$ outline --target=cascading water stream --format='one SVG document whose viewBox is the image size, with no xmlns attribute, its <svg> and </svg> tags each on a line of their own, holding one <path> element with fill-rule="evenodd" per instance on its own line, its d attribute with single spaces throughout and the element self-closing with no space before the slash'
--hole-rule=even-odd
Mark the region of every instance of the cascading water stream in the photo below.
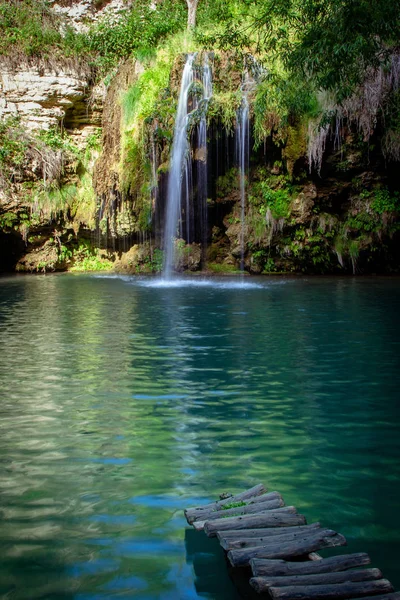
<svg viewBox="0 0 400 600">
<path fill-rule="evenodd" d="M 197 182 L 198 204 L 200 220 L 200 235 L 203 253 L 203 261 L 204 263 L 207 243 L 207 231 L 208 227 L 207 210 L 208 186 L 207 148 L 207 112 L 209 101 L 212 95 L 212 76 L 207 54 L 205 54 L 202 75 L 203 99 L 200 105 L 201 111 L 201 117 L 198 129 L 198 159 Z"/>
<path fill-rule="evenodd" d="M 236 156 L 239 169 L 240 181 L 241 217 L 241 227 L 239 239 L 241 260 L 240 258 L 240 270 L 244 273 L 245 237 L 245 214 L 247 190 L 247 181 L 249 169 L 250 143 L 249 95 L 255 89 L 257 73 L 260 67 L 254 62 L 251 73 L 246 69 L 244 73 L 242 87 L 241 85 L 242 95 L 242 102 L 237 114 L 236 139 Z"/>
<path fill-rule="evenodd" d="M 189 202 L 189 184 L 191 179 L 189 149 L 189 145 L 187 137 L 188 115 L 188 99 L 190 88 L 194 79 L 193 63 L 195 59 L 196 54 L 189 54 L 187 58 L 183 72 L 176 118 L 172 151 L 171 167 L 168 181 L 167 202 L 164 235 L 164 265 L 163 274 L 165 279 L 170 279 L 173 267 L 174 259 L 174 241 L 178 227 L 182 193 L 182 181 L 185 180 L 187 202 Z M 184 168 L 184 175 L 182 172 Z"/>
<path fill-rule="evenodd" d="M 193 226 L 194 211 L 192 193 L 193 184 L 192 175 L 192 162 L 188 137 L 188 128 L 190 115 L 196 111 L 200 111 L 200 118 L 197 130 L 197 145 L 196 152 L 198 168 L 197 175 L 197 212 L 199 220 L 199 233 L 204 252 L 207 239 L 207 198 L 208 192 L 207 169 L 207 113 L 208 103 L 212 93 L 212 77 L 207 55 L 205 55 L 202 71 L 202 96 L 200 100 L 194 95 L 190 98 L 191 87 L 195 80 L 195 73 L 194 62 L 197 54 L 188 54 L 183 73 L 177 111 L 172 152 L 171 166 L 168 183 L 166 214 L 164 236 L 164 279 L 170 280 L 174 266 L 175 238 L 179 226 L 179 236 L 183 238 L 181 211 L 184 203 L 184 207 L 186 225 L 185 230 L 186 243 L 190 243 Z M 190 102 L 191 112 L 187 109 Z"/>
<path fill-rule="evenodd" d="M 236 137 L 238 166 L 239 166 L 240 184 L 241 219 L 241 227 L 239 240 L 240 246 L 240 270 L 244 272 L 244 240 L 245 216 L 246 194 L 246 179 L 248 171 L 249 161 L 249 107 L 246 87 L 244 86 L 241 106 L 238 112 Z"/>
</svg>

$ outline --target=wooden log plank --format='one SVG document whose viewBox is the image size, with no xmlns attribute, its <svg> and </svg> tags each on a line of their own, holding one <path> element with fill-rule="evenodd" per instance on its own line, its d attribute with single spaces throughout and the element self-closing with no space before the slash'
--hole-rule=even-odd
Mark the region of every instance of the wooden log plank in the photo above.
<svg viewBox="0 0 400 600">
<path fill-rule="evenodd" d="M 255 516 L 264 514 L 279 513 L 297 514 L 297 509 L 292 506 L 288 507 L 283 507 L 275 509 L 269 510 L 259 510 L 255 515 Z M 193 527 L 198 531 L 205 529 L 205 525 L 209 520 L 204 521 L 198 520 L 192 523 Z M 210 522 L 211 524 L 214 521 L 224 521 L 228 519 L 239 518 L 242 517 L 233 517 L 235 516 L 225 518 L 220 516 L 220 519 L 211 519 Z M 245 516 L 252 516 L 252 514 L 248 515 L 242 515 Z"/>
<path fill-rule="evenodd" d="M 283 500 L 282 495 L 277 491 L 273 491 L 258 496 L 249 498 L 246 502 L 247 504 L 251 504 L 267 502 L 274 499 L 279 498 Z"/>
<path fill-rule="evenodd" d="M 270 560 L 253 558 L 250 563 L 252 570 L 254 576 L 281 576 L 292 575 L 313 574 L 342 571 L 353 568 L 364 566 L 371 563 L 370 557 L 365 553 L 354 553 L 352 554 L 335 556 L 316 561 L 296 562 L 289 562 L 282 560 Z"/>
<path fill-rule="evenodd" d="M 322 585 L 300 586 L 274 587 L 269 587 L 269 593 L 273 600 L 339 600 L 351 598 L 359 598 L 369 594 L 373 596 L 392 591 L 394 590 L 391 584 L 388 580 L 382 579 L 377 581 L 357 582 L 349 582 L 338 584 Z"/>
<path fill-rule="evenodd" d="M 271 558 L 269 559 L 290 558 L 300 556 L 316 551 L 323 548 L 346 545 L 346 539 L 341 535 L 332 530 L 322 530 L 323 534 L 318 534 L 318 529 L 315 534 L 309 536 L 305 539 L 296 539 L 282 543 L 276 540 L 272 540 L 267 544 L 263 546 L 243 549 L 231 550 L 228 553 L 228 558 L 233 567 L 247 566 L 252 558 Z"/>
<path fill-rule="evenodd" d="M 308 555 L 308 559 L 312 561 L 318 560 L 322 560 L 322 556 L 315 552 L 313 552 Z"/>
<path fill-rule="evenodd" d="M 223 510 L 225 512 L 230 509 L 224 508 L 230 506 L 230 504 L 235 504 L 235 500 L 228 499 L 232 501 L 225 500 L 224 503 L 216 504 L 210 508 L 205 507 L 203 508 L 188 509 L 185 511 L 185 515 L 189 524 L 193 524 L 197 520 L 206 520 L 215 515 L 219 516 Z M 234 507 L 238 510 L 249 505 L 269 503 L 270 502 L 280 500 L 281 503 L 277 506 L 284 506 L 283 498 L 279 492 L 270 492 L 257 497 L 252 497 L 246 500 L 242 500 L 239 502 L 244 503 L 242 507 Z"/>
<path fill-rule="evenodd" d="M 400 592 L 392 592 L 394 593 L 382 594 L 384 595 L 368 596 L 364 596 L 363 595 L 362 600 L 400 600 Z M 354 598 L 350 599 L 348 600 L 357 600 Z"/>
<path fill-rule="evenodd" d="M 285 528 L 290 530 L 282 536 L 268 536 L 268 534 L 258 538 L 253 537 L 249 538 L 246 537 L 247 531 L 238 532 L 236 539 L 232 538 L 225 539 L 222 532 L 219 537 L 222 548 L 227 551 L 233 549 L 240 549 L 263 546 L 270 544 L 283 544 L 289 541 L 296 540 L 305 540 L 311 536 L 315 536 L 316 533 L 321 536 L 325 533 L 331 535 L 332 530 L 324 529 L 318 529 L 312 528 L 308 530 L 291 533 L 290 528 Z M 240 537 L 241 534 L 244 537 Z"/>
<path fill-rule="evenodd" d="M 256 514 L 260 512 L 264 512 L 268 510 L 272 510 L 280 508 L 284 506 L 283 500 L 279 498 L 268 502 L 252 504 L 247 505 L 224 510 L 216 511 L 209 513 L 205 520 L 210 520 L 245 514 Z"/>
<path fill-rule="evenodd" d="M 253 515 L 245 515 L 237 517 L 230 517 L 226 519 L 220 519 L 208 521 L 204 524 L 204 530 L 209 537 L 214 537 L 220 531 L 235 529 L 250 529 L 285 526 L 286 527 L 303 525 L 307 522 L 303 515 L 293 514 L 287 509 L 293 509 L 294 507 L 283 508 Z"/>
<path fill-rule="evenodd" d="M 238 539 L 242 536 L 248 538 L 257 538 L 268 535 L 269 537 L 287 535 L 289 532 L 293 534 L 318 529 L 321 527 L 319 522 L 306 525 L 287 527 L 277 527 L 241 530 L 228 530 L 220 532 L 216 535 L 220 538 L 229 539 Z"/>
<path fill-rule="evenodd" d="M 195 511 L 202 510 L 207 510 L 211 509 L 218 510 L 218 508 L 226 504 L 243 501 L 249 498 L 255 497 L 265 493 L 267 491 L 264 485 L 260 483 L 245 491 L 222 500 L 215 502 L 213 502 L 203 506 L 185 509 L 184 513 L 186 517 Z"/>
<path fill-rule="evenodd" d="M 250 583 L 255 590 L 260 593 L 268 591 L 270 587 L 302 586 L 315 585 L 321 585 L 351 582 L 358 582 L 382 579 L 382 573 L 378 568 L 371 569 L 351 570 L 339 572 L 307 575 L 271 577 L 258 577 L 250 579 Z"/>
<path fill-rule="evenodd" d="M 200 531 L 203 530 L 205 525 L 206 521 L 202 521 L 198 520 L 193 523 L 192 524 L 194 528 L 196 531 Z"/>
</svg>

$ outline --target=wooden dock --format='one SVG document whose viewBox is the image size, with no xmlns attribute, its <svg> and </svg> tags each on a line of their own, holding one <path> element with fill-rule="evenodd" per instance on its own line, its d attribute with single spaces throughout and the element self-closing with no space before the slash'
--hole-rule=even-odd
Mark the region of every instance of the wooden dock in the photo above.
<svg viewBox="0 0 400 600">
<path fill-rule="evenodd" d="M 217 537 L 232 566 L 239 568 L 251 568 L 250 584 L 258 593 L 266 593 L 274 600 L 340 600 L 361 598 L 368 600 L 400 600 L 400 592 L 395 592 L 393 587 L 377 568 L 361 568 L 371 563 L 368 554 L 360 553 L 321 558 L 316 552 L 325 548 L 347 545 L 344 536 L 332 530 L 321 527 L 320 523 L 307 524 L 304 516 L 298 513 L 294 506 L 286 506 L 279 492 L 268 492 L 262 483 L 252 488 L 236 495 L 222 495 L 218 501 L 206 505 L 185 510 L 186 520 L 197 530 L 202 530 L 210 537 Z"/>
</svg>

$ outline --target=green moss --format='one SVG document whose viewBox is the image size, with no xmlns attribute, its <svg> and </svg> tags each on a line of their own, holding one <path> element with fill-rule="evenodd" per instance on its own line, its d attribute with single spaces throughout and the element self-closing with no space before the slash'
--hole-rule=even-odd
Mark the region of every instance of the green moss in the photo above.
<svg viewBox="0 0 400 600">
<path fill-rule="evenodd" d="M 37 190 L 33 197 L 32 212 L 32 216 L 42 221 L 44 220 L 53 221 L 66 214 L 72 206 L 77 193 L 77 188 L 75 184 L 72 184 L 60 187 L 52 186 L 40 188 Z"/>
<path fill-rule="evenodd" d="M 307 124 L 304 122 L 295 127 L 289 125 L 286 129 L 286 142 L 282 152 L 282 155 L 286 162 L 287 169 L 290 175 L 292 175 L 294 166 L 297 160 L 307 155 Z"/>
<path fill-rule="evenodd" d="M 216 191 L 217 199 L 222 200 L 229 200 L 233 194 L 239 190 L 239 174 L 238 169 L 235 167 L 227 171 L 225 175 L 218 177 L 216 184 Z"/>
<path fill-rule="evenodd" d="M 237 112 L 240 106 L 242 98 L 242 95 L 240 90 L 233 91 L 215 92 L 209 103 L 207 115 L 208 122 L 220 122 L 223 128 L 228 132 L 233 132 L 235 128 L 237 116 Z"/>
<path fill-rule="evenodd" d="M 274 134 L 275 141 L 280 145 L 285 144 L 285 131 L 288 126 L 293 127 L 294 123 L 306 122 L 308 118 L 315 118 L 321 114 L 321 110 L 319 106 L 315 92 L 311 84 L 307 79 L 297 80 L 289 77 L 277 58 L 269 73 L 257 88 L 254 106 L 254 130 L 256 147 L 260 145 L 266 138 Z M 295 146 L 299 145 L 299 140 L 295 140 Z M 300 148 L 295 153 L 298 157 Z M 289 140 L 289 147 L 292 141 Z"/>
<path fill-rule="evenodd" d="M 215 263 L 211 262 L 207 264 L 207 270 L 213 273 L 218 274 L 239 274 L 242 272 L 234 265 L 223 263 Z"/>
<path fill-rule="evenodd" d="M 221 507 L 223 511 L 224 510 L 229 510 L 229 509 L 241 507 L 246 506 L 246 502 L 242 501 L 237 501 L 239 502 L 233 502 L 226 504 Z"/>
</svg>

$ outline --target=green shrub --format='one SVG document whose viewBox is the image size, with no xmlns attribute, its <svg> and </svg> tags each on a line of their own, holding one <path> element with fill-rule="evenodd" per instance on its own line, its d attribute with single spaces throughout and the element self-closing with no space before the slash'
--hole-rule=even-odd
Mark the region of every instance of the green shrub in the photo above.
<svg viewBox="0 0 400 600">
<path fill-rule="evenodd" d="M 87 243 L 81 243 L 77 249 L 73 252 L 73 261 L 74 263 L 70 270 L 74 272 L 93 271 L 107 271 L 113 269 L 113 263 L 108 259 L 100 255 L 99 250 L 96 250 Z"/>
<path fill-rule="evenodd" d="M 371 205 L 371 208 L 377 213 L 381 215 L 383 213 L 399 211 L 400 209 L 400 197 L 399 192 L 395 192 L 392 194 L 386 189 L 383 189 L 375 191 Z"/>
<path fill-rule="evenodd" d="M 264 205 L 260 210 L 265 214 L 267 208 L 269 208 L 274 219 L 289 218 L 291 199 L 290 192 L 286 189 L 272 189 L 267 181 L 264 182 L 261 182 L 261 188 Z"/>
<path fill-rule="evenodd" d="M 121 58 L 127 57 L 136 53 L 141 58 L 153 55 L 153 49 L 165 38 L 183 29 L 186 21 L 186 12 L 184 3 L 171 0 L 165 0 L 157 6 L 156 10 L 153 9 L 149 0 L 137 0 L 130 9 L 126 10 L 117 23 L 113 20 L 105 20 L 98 24 L 89 34 L 89 47 L 98 54 L 97 62 L 103 70 L 107 70 L 116 65 Z"/>
<path fill-rule="evenodd" d="M 43 57 L 54 56 L 54 52 L 59 56 L 86 55 L 88 49 L 85 35 L 76 33 L 69 27 L 63 27 L 64 33 L 61 33 L 62 20 L 51 8 L 50 4 L 45 0 L 0 0 L 0 30 L 2 34 L 0 38 L 0 55 L 12 55 L 16 53 L 21 53 L 29 57 Z"/>
</svg>

